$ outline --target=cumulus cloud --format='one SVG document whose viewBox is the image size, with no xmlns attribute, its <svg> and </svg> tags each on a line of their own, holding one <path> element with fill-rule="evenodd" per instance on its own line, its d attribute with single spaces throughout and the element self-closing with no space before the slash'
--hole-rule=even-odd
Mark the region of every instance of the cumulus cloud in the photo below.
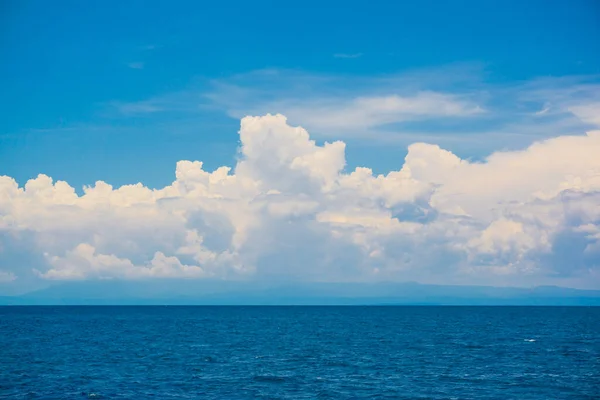
<svg viewBox="0 0 600 400">
<path fill-rule="evenodd" d="M 344 142 L 339 141 L 318 145 L 302 127 L 290 126 L 282 114 L 242 118 L 240 132 L 240 158 L 234 168 L 224 167 L 205 172 L 201 161 L 178 161 L 173 184 L 154 190 L 139 183 L 116 188 L 99 181 L 79 195 L 68 183 L 40 175 L 21 186 L 8 176 L 0 177 L 0 242 L 25 245 L 29 252 L 39 255 L 29 270 L 41 279 L 148 279 L 157 278 L 288 279 L 328 281 L 403 280 L 494 284 L 500 278 L 512 283 L 543 283 L 555 280 L 578 281 L 597 288 L 600 253 L 600 132 L 554 138 L 536 143 L 524 150 L 494 153 L 481 162 L 473 163 L 433 144 L 417 143 L 410 146 L 402 167 L 385 175 L 374 175 L 368 167 L 346 171 Z M 22 267 L 2 273 L 6 280 L 23 272 Z M 10 265 L 8 252 L 0 250 L 0 265 Z M 389 108 L 403 107 L 402 99 L 390 99 Z"/>
<path fill-rule="evenodd" d="M 43 273 L 35 270 L 43 278 L 54 280 L 73 280 L 89 278 L 103 279 L 118 278 L 130 279 L 156 277 L 187 277 L 194 278 L 208 276 L 200 266 L 183 265 L 177 257 L 167 257 L 161 252 L 156 252 L 153 258 L 145 266 L 136 266 L 128 259 L 123 259 L 111 254 L 97 254 L 94 247 L 86 243 L 81 243 L 72 250 L 67 251 L 65 256 L 53 256 L 48 258 L 51 269 Z M 196 250 L 192 250 L 193 255 Z"/>
</svg>

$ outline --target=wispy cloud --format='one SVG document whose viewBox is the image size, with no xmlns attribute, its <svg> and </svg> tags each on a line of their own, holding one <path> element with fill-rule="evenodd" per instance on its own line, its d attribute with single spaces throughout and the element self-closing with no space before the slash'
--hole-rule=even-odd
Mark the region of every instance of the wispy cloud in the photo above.
<svg viewBox="0 0 600 400">
<path fill-rule="evenodd" d="M 128 116 L 136 114 L 149 114 L 159 112 L 164 110 L 159 105 L 155 104 L 151 101 L 144 101 L 140 102 L 125 103 L 115 102 L 110 104 L 121 114 Z"/>
<path fill-rule="evenodd" d="M 334 58 L 351 59 L 359 58 L 363 56 L 363 53 L 335 53 L 333 56 Z"/>
<path fill-rule="evenodd" d="M 306 126 L 318 135 L 373 136 L 373 131 L 394 124 L 472 118 L 485 114 L 484 99 L 479 91 L 466 88 L 457 91 L 453 86 L 464 78 L 459 74 L 444 79 L 427 71 L 410 72 L 403 74 L 372 77 L 341 76 L 310 74 L 297 71 L 275 70 L 263 70 L 212 82 L 212 89 L 206 95 L 212 105 L 224 109 L 231 117 L 238 118 L 248 115 L 258 115 L 270 112 L 279 112 L 285 114 L 294 123 Z"/>
<path fill-rule="evenodd" d="M 483 112 L 482 108 L 469 100 L 448 94 L 433 92 L 419 92 L 413 95 L 405 96 L 394 95 L 380 96 L 364 96 L 347 99 L 336 97 L 325 98 L 317 100 L 311 99 L 296 102 L 290 101 L 287 105 L 279 104 L 283 112 L 295 121 L 302 121 L 303 124 L 332 132 L 366 130 L 388 124 L 442 118 L 465 117 L 476 115 Z M 256 108 L 251 114 L 261 114 L 267 108 Z M 238 117 L 246 112 L 233 112 Z"/>
<path fill-rule="evenodd" d="M 128 102 L 118 101 L 113 101 L 103 104 L 103 115 L 114 117 L 116 116 L 127 117 L 135 115 L 146 115 L 162 113 L 165 114 L 170 113 L 179 115 L 183 114 L 192 116 L 198 113 L 200 103 L 207 101 L 194 89 L 189 89 L 160 95 L 144 100 Z"/>
<path fill-rule="evenodd" d="M 12 282 L 17 279 L 16 275 L 12 272 L 2 271 L 0 269 L 0 283 L 8 283 Z"/>
<path fill-rule="evenodd" d="M 596 102 L 598 103 L 583 104 L 572 106 L 568 108 L 569 111 L 585 122 L 595 125 L 600 127 L 600 102 Z"/>
<path fill-rule="evenodd" d="M 548 106 L 544 106 L 543 108 L 538 111 L 535 112 L 534 115 L 538 115 L 539 116 L 546 114 L 550 111 L 550 107 Z"/>
<path fill-rule="evenodd" d="M 484 153 L 498 149 L 520 149 L 535 141 L 554 136 L 582 134 L 598 126 L 596 104 L 600 104 L 600 85 L 598 77 L 586 76 L 535 79 L 516 83 L 492 83 L 485 68 L 478 64 L 464 64 L 375 76 L 317 74 L 294 70 L 267 69 L 249 72 L 209 81 L 198 80 L 187 88 L 176 92 L 160 94 L 151 98 L 134 102 L 113 102 L 108 105 L 119 116 L 145 115 L 149 117 L 160 114 L 162 127 L 172 123 L 173 130 L 184 121 L 200 121 L 208 115 L 212 118 L 221 112 L 235 120 L 244 116 L 280 113 L 286 115 L 291 123 L 308 128 L 317 139 L 343 138 L 363 141 L 370 145 L 394 145 L 403 147 L 415 141 L 434 142 L 455 149 L 467 145 L 471 152 L 477 146 Z"/>
<path fill-rule="evenodd" d="M 131 62 L 127 64 L 129 68 L 136 69 L 143 69 L 145 65 L 145 63 L 143 62 Z"/>
<path fill-rule="evenodd" d="M 549 79 L 538 79 L 512 84 L 491 83 L 484 68 L 477 64 L 452 66 L 370 77 L 356 76 L 307 74 L 297 71 L 275 70 L 257 71 L 212 82 L 212 90 L 206 94 L 212 105 L 222 109 L 235 118 L 272 112 L 286 114 L 291 122 L 308 128 L 320 137 L 363 137 L 388 143 L 391 138 L 420 135 L 424 141 L 433 136 L 441 136 L 451 140 L 458 138 L 471 141 L 478 135 L 483 137 L 503 135 L 507 138 L 520 136 L 519 145 L 527 145 L 525 136 L 530 136 L 530 140 L 567 134 L 584 133 L 593 121 L 594 110 L 589 107 L 600 100 L 597 77 L 578 76 Z"/>
</svg>

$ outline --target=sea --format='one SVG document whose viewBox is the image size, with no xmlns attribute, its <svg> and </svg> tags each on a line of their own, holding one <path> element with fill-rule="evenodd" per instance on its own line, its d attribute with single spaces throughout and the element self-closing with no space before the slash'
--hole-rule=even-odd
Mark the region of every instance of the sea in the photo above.
<svg viewBox="0 0 600 400">
<path fill-rule="evenodd" d="M 350 306 L 332 307 L 172 306 L 0 306 L 0 399 L 444 399 L 600 399 L 600 307 L 518 307 Z"/>
</svg>

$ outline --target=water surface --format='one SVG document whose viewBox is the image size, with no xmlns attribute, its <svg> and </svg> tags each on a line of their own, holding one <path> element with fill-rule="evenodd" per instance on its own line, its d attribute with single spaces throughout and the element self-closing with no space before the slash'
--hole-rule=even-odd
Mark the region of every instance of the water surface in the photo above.
<svg viewBox="0 0 600 400">
<path fill-rule="evenodd" d="M 0 398 L 29 399 L 112 398 L 123 399 L 420 399 L 597 399 L 600 392 L 600 307 L 101 307 L 0 307 Z"/>
</svg>

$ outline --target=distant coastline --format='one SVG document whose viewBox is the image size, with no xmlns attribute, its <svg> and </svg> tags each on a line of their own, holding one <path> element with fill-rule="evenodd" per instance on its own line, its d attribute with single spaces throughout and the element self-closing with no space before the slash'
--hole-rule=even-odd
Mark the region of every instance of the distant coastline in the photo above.
<svg viewBox="0 0 600 400">
<path fill-rule="evenodd" d="M 280 305 L 333 306 L 600 306 L 600 290 L 585 290 L 548 286 L 530 288 L 428 285 L 416 283 L 351 283 L 255 284 L 248 282 L 222 281 L 139 281 L 135 282 L 117 281 L 89 281 L 58 284 L 17 296 L 0 296 L 0 305 L 146 305 L 235 306 L 239 305 L 274 306 Z"/>
</svg>

